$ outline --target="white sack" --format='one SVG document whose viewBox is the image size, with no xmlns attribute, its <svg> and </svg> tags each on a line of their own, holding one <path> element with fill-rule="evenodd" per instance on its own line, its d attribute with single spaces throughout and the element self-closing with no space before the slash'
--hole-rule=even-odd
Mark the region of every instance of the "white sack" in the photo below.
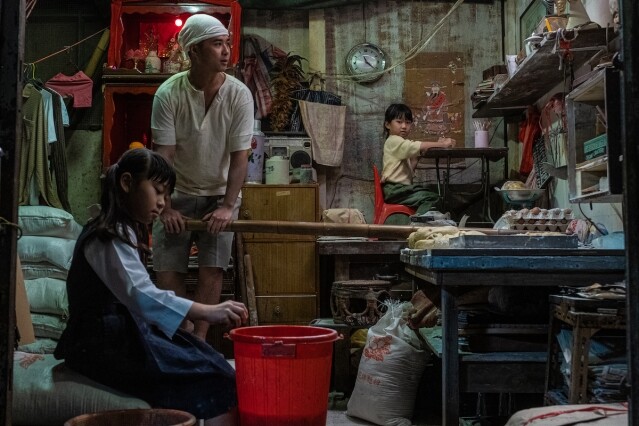
<svg viewBox="0 0 639 426">
<path fill-rule="evenodd" d="M 392 304 L 382 318 L 369 329 L 366 344 L 361 357 L 354 389 L 347 406 L 347 414 L 384 426 L 396 426 L 411 425 L 416 395 L 423 371 L 428 360 L 428 355 L 421 349 L 421 344 L 414 331 L 409 328 L 404 316 L 406 311 L 413 307 L 409 302 L 399 304 Z"/>
</svg>

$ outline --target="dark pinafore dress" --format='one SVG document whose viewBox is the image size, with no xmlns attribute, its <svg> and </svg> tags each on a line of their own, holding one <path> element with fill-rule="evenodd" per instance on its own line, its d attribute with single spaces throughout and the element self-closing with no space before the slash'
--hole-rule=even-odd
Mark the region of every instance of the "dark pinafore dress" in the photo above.
<svg viewBox="0 0 639 426">
<path fill-rule="evenodd" d="M 67 366 L 98 382 L 147 401 L 152 407 L 185 410 L 200 419 L 208 419 L 225 413 L 237 405 L 235 374 L 233 369 L 222 355 L 205 342 L 189 333 L 179 330 L 170 339 L 155 326 L 130 313 L 126 307 L 118 301 L 89 265 L 84 254 L 83 246 L 90 234 L 86 226 L 75 247 L 73 262 L 68 274 L 67 283 L 70 316 L 67 327 L 61 337 L 55 352 L 56 359 L 64 359 Z"/>
</svg>

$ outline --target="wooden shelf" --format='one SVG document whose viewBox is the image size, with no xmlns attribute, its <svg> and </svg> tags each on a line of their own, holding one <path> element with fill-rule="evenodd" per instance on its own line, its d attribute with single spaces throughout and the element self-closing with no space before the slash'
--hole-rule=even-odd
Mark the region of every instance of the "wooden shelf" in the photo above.
<svg viewBox="0 0 639 426">
<path fill-rule="evenodd" d="M 519 66 L 512 77 L 505 83 L 501 90 L 497 91 L 473 114 L 473 118 L 491 117 L 517 114 L 524 110 L 527 106 L 533 104 L 553 87 L 562 81 L 564 73 L 560 69 L 560 55 L 553 51 L 555 44 L 555 32 L 546 34 L 553 39 L 544 38 L 539 48 L 531 53 Z M 577 69 L 583 65 L 599 51 L 606 49 L 608 42 L 615 36 L 612 29 L 599 28 L 601 29 L 580 30 L 571 45 L 572 63 L 573 69 Z"/>
<path fill-rule="evenodd" d="M 571 203 L 579 203 L 600 202 L 617 203 L 622 202 L 623 198 L 623 194 L 614 194 L 607 190 L 605 191 L 596 191 L 586 194 L 580 195 L 582 196 L 571 197 L 570 200 Z"/>
<path fill-rule="evenodd" d="M 575 168 L 576 171 L 590 171 L 595 172 L 597 171 L 606 172 L 608 167 L 608 156 L 602 156 L 577 164 Z"/>
<path fill-rule="evenodd" d="M 617 101 L 619 96 L 619 72 L 613 68 L 601 68 L 566 96 L 568 135 L 568 175 L 569 199 L 571 203 L 592 202 L 622 202 L 622 175 L 623 157 L 620 144 L 620 113 Z M 586 160 L 587 152 L 593 153 L 592 148 L 587 151 L 586 146 L 594 142 L 599 143 L 601 139 L 605 144 L 604 148 L 596 147 L 605 153 L 598 157 Z M 604 136 L 598 126 L 600 115 L 608 118 Z"/>
</svg>

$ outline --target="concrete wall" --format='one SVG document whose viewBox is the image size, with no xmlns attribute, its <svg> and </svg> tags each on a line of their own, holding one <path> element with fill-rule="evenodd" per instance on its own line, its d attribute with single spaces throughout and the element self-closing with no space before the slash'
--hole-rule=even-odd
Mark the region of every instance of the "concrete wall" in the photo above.
<svg viewBox="0 0 639 426">
<path fill-rule="evenodd" d="M 372 220 L 373 197 L 372 163 L 381 166 L 383 137 L 382 132 L 384 112 L 389 104 L 402 101 L 405 68 L 401 64 L 376 82 L 364 85 L 354 82 L 345 76 L 345 57 L 352 46 L 365 41 L 377 44 L 390 56 L 390 66 L 400 64 L 410 50 L 421 42 L 453 6 L 453 2 L 414 2 L 379 0 L 358 5 L 324 9 L 325 38 L 326 89 L 340 96 L 347 107 L 347 113 L 343 162 L 341 168 L 327 168 L 326 207 L 347 207 L 359 209 L 365 213 L 367 220 Z M 462 52 L 466 78 L 464 84 L 466 144 L 472 146 L 473 132 L 470 96 L 476 86 L 482 79 L 482 70 L 503 62 L 501 27 L 501 3 L 497 1 L 490 5 L 462 4 L 449 18 L 422 52 Z M 295 12 L 283 12 L 245 11 L 243 18 L 243 31 L 260 35 L 284 50 L 308 57 L 309 41 L 317 35 L 308 33 L 308 13 L 303 11 Z M 459 172 L 453 179 L 454 183 L 478 181 L 479 169 L 475 165 Z M 419 179 L 432 182 L 435 173 L 427 171 L 420 174 Z M 492 146 L 503 146 L 499 130 Z M 498 166 L 492 168 L 498 179 L 503 173 L 502 168 Z M 282 29 L 293 29 L 292 33 L 281 33 Z"/>
<path fill-rule="evenodd" d="M 348 207 L 360 209 L 368 219 L 372 218 L 373 194 L 371 164 L 381 165 L 383 139 L 382 134 L 383 113 L 388 104 L 402 100 L 405 68 L 400 65 L 375 83 L 364 85 L 353 82 L 343 75 L 345 71 L 344 59 L 351 46 L 364 41 L 370 41 L 382 47 L 390 57 L 390 65 L 400 63 L 408 51 L 421 41 L 455 3 L 449 2 L 411 2 L 379 0 L 358 5 L 324 9 L 326 58 L 326 89 L 340 95 L 347 106 L 347 116 L 344 160 L 341 168 L 324 168 L 328 178 L 326 189 L 326 207 Z M 490 5 L 462 4 L 451 16 L 440 31 L 426 47 L 425 52 L 463 51 L 465 64 L 466 144 L 472 145 L 472 111 L 469 98 L 476 85 L 482 78 L 482 70 L 503 61 L 503 54 L 516 54 L 518 50 L 518 19 L 530 0 L 504 0 L 504 45 L 502 50 L 501 2 L 497 1 Z M 101 131 L 76 131 L 67 136 L 70 180 L 70 199 L 74 215 L 82 224 L 88 217 L 87 206 L 99 202 L 99 187 L 101 140 Z M 309 30 L 309 10 L 284 11 L 245 10 L 243 16 L 243 32 L 257 34 L 284 50 L 307 57 L 314 36 Z M 621 230 L 621 205 L 594 204 L 582 206 L 585 214 L 612 230 Z M 609 12 L 601 0 L 583 0 L 591 19 L 601 24 L 610 21 Z M 509 163 L 514 171 L 518 168 L 520 144 L 516 142 L 516 125 L 509 126 Z M 565 182 L 554 183 L 552 202 L 554 206 L 569 207 Z M 453 179 L 454 183 L 475 182 L 480 174 L 477 167 L 469 163 L 469 168 L 460 170 Z M 432 171 L 420 172 L 419 179 L 431 183 L 435 177 Z M 503 172 L 501 165 L 492 166 L 493 180 L 498 180 Z M 500 131 L 492 146 L 502 146 Z M 571 206 L 580 215 L 578 206 Z"/>
</svg>

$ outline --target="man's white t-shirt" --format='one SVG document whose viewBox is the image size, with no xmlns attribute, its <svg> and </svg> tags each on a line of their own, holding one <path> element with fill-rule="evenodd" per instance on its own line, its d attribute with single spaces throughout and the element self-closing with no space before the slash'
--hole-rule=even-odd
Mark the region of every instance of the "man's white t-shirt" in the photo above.
<svg viewBox="0 0 639 426">
<path fill-rule="evenodd" d="M 255 114 L 251 92 L 244 84 L 228 74 L 207 112 L 205 108 L 204 92 L 193 88 L 188 79 L 188 70 L 172 76 L 159 87 L 154 97 L 151 124 L 154 143 L 160 145 L 176 145 L 174 168 L 177 176 L 176 189 L 181 192 L 199 196 L 225 195 L 231 152 L 250 149 Z"/>
</svg>

